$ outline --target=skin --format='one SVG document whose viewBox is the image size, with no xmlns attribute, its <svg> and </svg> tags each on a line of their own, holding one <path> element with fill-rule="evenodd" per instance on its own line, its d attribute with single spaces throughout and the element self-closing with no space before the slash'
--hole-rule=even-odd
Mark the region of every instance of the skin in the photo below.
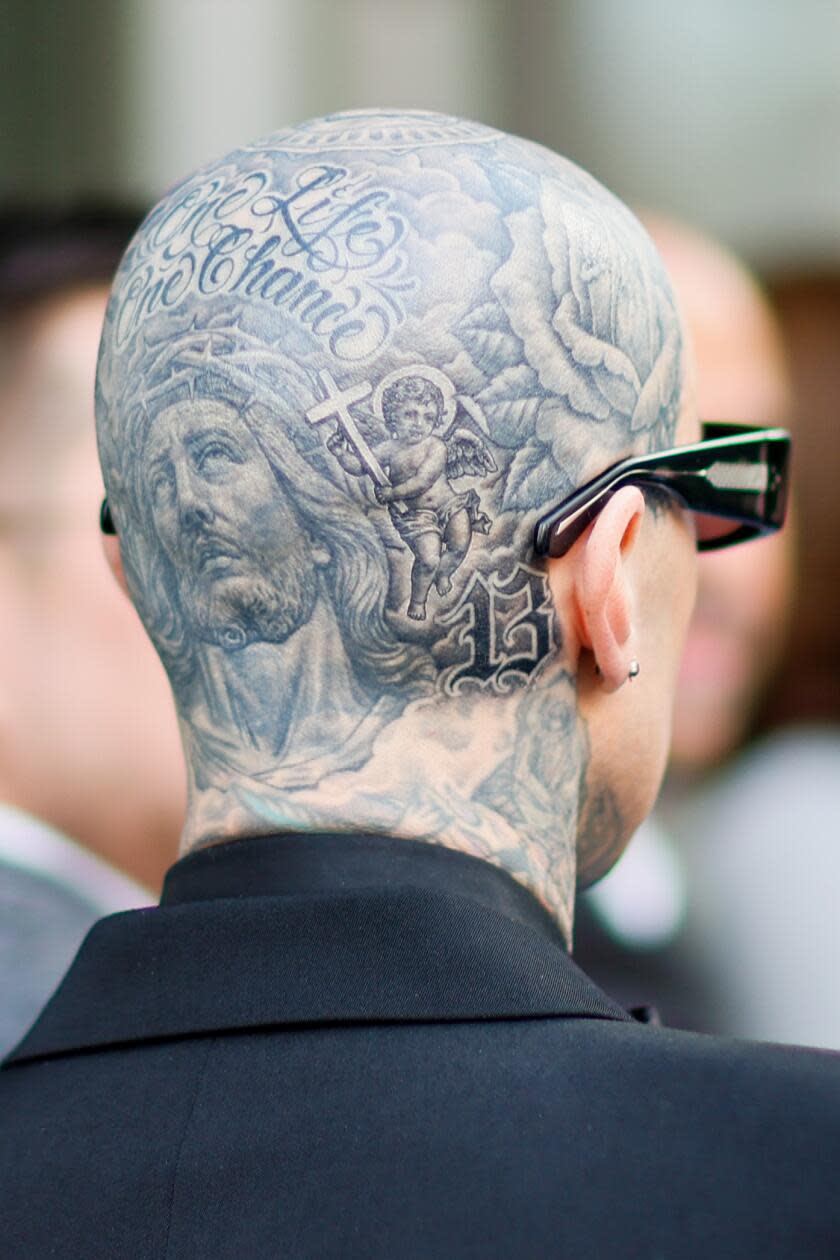
<svg viewBox="0 0 840 1260">
<path fill-rule="evenodd" d="M 181 850 L 273 830 L 371 830 L 458 848 L 504 867 L 551 910 L 570 941 L 576 875 L 590 879 L 613 861 L 654 798 L 664 766 L 675 678 L 694 591 L 694 542 L 690 522 L 678 511 L 651 510 L 633 486 L 618 491 L 566 557 L 546 562 L 532 552 L 534 522 L 575 487 L 625 456 L 695 439 L 698 421 L 677 311 L 661 262 L 630 212 L 570 163 L 530 143 L 439 116 L 393 113 L 381 119 L 316 120 L 225 157 L 179 187 L 147 220 L 116 278 L 99 360 L 97 423 L 105 479 L 120 536 L 106 543 L 170 672 L 190 763 L 190 799 Z M 310 601 L 283 638 L 262 627 L 226 642 L 206 609 L 283 603 L 284 574 L 295 561 Z M 390 435 L 378 400 L 404 374 L 435 381 L 461 428 L 438 437 L 428 408 L 394 414 Z M 405 509 L 451 503 L 448 479 L 464 497 L 448 523 L 456 562 L 420 612 L 440 555 L 420 553 L 431 522 Z M 209 478 L 191 426 L 210 412 L 237 448 L 236 458 L 211 456 Z M 223 522 L 225 546 L 208 558 L 192 531 L 197 520 Z M 627 683 L 634 659 L 642 674 Z"/>
<path fill-rule="evenodd" d="M 96 354 L 107 291 L 97 288 L 63 294 L 36 308 L 19 328 L 2 395 L 3 458 L 0 462 L 0 602 L 3 608 L 0 659 L 0 798 L 44 820 L 155 890 L 175 855 L 185 809 L 185 775 L 171 695 L 164 672 L 133 609 L 114 584 L 101 556 L 97 516 L 102 487 L 94 440 L 91 402 Z"/>
<path fill-rule="evenodd" d="M 721 762 L 739 746 L 784 651 L 794 591 L 794 532 L 790 528 L 754 544 L 700 556 L 697 606 L 689 630 L 678 683 L 671 754 L 671 770 L 685 778 L 702 774 Z M 755 424 L 789 426 L 792 411 L 789 380 L 780 331 L 768 302 L 744 268 L 714 242 L 668 220 L 650 217 L 646 223 L 671 275 L 692 341 L 697 364 L 697 409 L 704 419 L 736 419 Z"/>
</svg>

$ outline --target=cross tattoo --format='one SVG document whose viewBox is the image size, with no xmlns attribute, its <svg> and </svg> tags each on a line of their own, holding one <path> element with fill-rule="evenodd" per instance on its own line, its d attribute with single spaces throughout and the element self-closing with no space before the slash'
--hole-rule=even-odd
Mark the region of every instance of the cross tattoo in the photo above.
<svg viewBox="0 0 840 1260">
<path fill-rule="evenodd" d="M 392 484 L 375 454 L 359 429 L 350 409 L 354 405 L 367 399 L 372 392 L 372 386 L 368 381 L 344 390 L 340 389 L 329 371 L 320 370 L 319 377 L 326 396 L 324 400 L 306 411 L 306 420 L 314 426 L 328 420 L 335 419 L 367 472 L 377 486 L 388 487 Z M 401 505 L 394 503 L 396 510 L 401 511 Z"/>
</svg>

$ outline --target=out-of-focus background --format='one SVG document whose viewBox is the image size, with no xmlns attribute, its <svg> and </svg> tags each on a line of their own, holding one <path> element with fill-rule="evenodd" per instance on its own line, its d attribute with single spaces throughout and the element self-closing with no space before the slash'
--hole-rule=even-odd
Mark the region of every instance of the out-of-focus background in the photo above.
<svg viewBox="0 0 840 1260">
<path fill-rule="evenodd" d="M 582 910 L 581 961 L 632 998 L 647 979 L 668 1020 L 796 1040 L 840 1044 L 840 948 L 833 909 L 840 893 L 840 313 L 840 6 L 833 0 L 769 3 L 765 0 L 553 0 L 14 0 L 2 0 L 0 21 L 0 198 L 8 205 L 68 205 L 93 199 L 144 209 L 187 172 L 238 143 L 293 121 L 334 110 L 386 105 L 420 107 L 472 117 L 545 143 L 575 160 L 636 208 L 693 226 L 742 258 L 769 297 L 768 328 L 741 351 L 736 334 L 749 323 L 749 293 L 726 283 L 697 297 L 700 316 L 714 331 L 717 310 L 736 324 L 718 354 L 759 356 L 771 340 L 787 362 L 784 404 L 796 438 L 796 578 L 769 607 L 762 633 L 762 678 L 745 698 L 739 730 L 673 772 L 659 818 L 666 842 L 620 893 Z M 705 974 L 728 973 L 756 939 L 754 969 L 723 995 L 701 978 L 696 1001 L 682 962 Z M 798 956 L 774 1009 L 774 959 L 755 977 L 772 939 L 785 957 Z M 770 1017 L 739 1023 L 745 986 Z M 796 987 L 804 991 L 802 1021 L 785 1021 Z M 703 832 L 729 825 L 734 834 L 715 838 L 707 861 Z M 823 1028 L 806 1019 L 814 1006 L 835 1010 Z M 693 267 L 709 280 L 715 268 L 695 255 Z M 709 904 L 694 915 L 691 887 Z M 726 932 L 734 918 L 745 924 L 741 937 Z M 715 801 L 715 809 L 698 815 L 697 801 Z M 761 414 L 708 416 L 762 421 Z M 731 644 L 720 668 L 734 670 Z M 815 953 L 818 980 L 806 974 Z M 750 926 L 764 914 L 766 933 Z M 714 726 L 712 710 L 696 722 Z"/>
</svg>

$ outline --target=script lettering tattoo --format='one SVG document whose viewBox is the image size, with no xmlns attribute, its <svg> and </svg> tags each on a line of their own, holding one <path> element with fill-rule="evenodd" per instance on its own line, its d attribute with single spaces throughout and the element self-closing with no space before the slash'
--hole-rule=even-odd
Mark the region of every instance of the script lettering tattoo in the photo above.
<svg viewBox="0 0 840 1260">
<path fill-rule="evenodd" d="M 296 173 L 287 187 L 279 187 L 269 170 L 257 169 L 240 178 L 234 163 L 228 171 L 194 181 L 152 215 L 129 257 L 130 268 L 115 324 L 115 344 L 122 347 L 157 310 L 174 310 L 190 291 L 205 297 L 234 293 L 283 311 L 311 333 L 338 361 L 365 358 L 381 349 L 405 314 L 400 299 L 413 288 L 399 244 L 405 232 L 405 221 L 391 209 L 391 193 L 375 186 L 367 173 L 353 178 L 345 167 L 324 164 Z"/>
<path fill-rule="evenodd" d="M 190 844 L 274 826 L 357 826 L 459 844 L 509 867 L 552 906 L 568 927 L 579 784 L 589 755 L 544 569 L 530 551 L 535 516 L 621 455 L 671 443 L 679 404 L 680 352 L 677 316 L 659 262 L 631 214 L 585 174 L 554 154 L 479 125 L 431 114 L 369 111 L 332 116 L 275 133 L 210 165 L 174 189 L 150 215 L 123 260 L 109 304 L 97 383 L 97 433 L 129 587 L 172 680 L 191 764 Z"/>
</svg>

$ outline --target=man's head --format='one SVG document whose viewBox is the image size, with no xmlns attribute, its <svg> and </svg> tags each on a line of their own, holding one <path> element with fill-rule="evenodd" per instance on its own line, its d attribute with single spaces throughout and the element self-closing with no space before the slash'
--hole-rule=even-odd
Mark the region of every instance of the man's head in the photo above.
<svg viewBox="0 0 840 1260">
<path fill-rule="evenodd" d="M 102 560 L 96 521 L 102 483 L 93 427 L 93 389 L 96 357 L 110 277 L 138 220 L 136 215 L 105 209 L 68 211 L 23 207 L 0 215 L 0 518 L 0 799 L 38 816 L 154 887 L 176 851 L 184 810 L 183 759 L 166 679 L 133 610 L 115 586 Z"/>
<path fill-rule="evenodd" d="M 97 404 L 100 451 L 128 586 L 172 677 L 195 768 L 189 842 L 282 824 L 370 827 L 462 845 L 516 867 L 526 882 L 567 916 L 577 830 L 586 875 L 607 866 L 655 795 L 666 755 L 671 695 L 693 592 L 693 534 L 685 514 L 628 486 L 618 491 L 566 558 L 544 562 L 533 554 L 534 521 L 575 488 L 619 459 L 698 438 L 674 301 L 659 257 L 632 214 L 583 171 L 537 145 L 438 114 L 342 114 L 282 131 L 213 163 L 180 185 L 151 213 L 126 254 L 111 295 L 100 357 Z M 357 562 L 353 581 L 342 575 L 348 548 Z M 372 669 L 368 643 L 389 666 Z M 446 442 L 422 447 L 434 429 Z M 642 673 L 624 687 L 635 658 Z"/>
<path fill-rule="evenodd" d="M 794 548 L 790 529 L 757 544 L 700 557 L 697 605 L 688 632 L 675 705 L 671 761 L 676 772 L 692 775 L 709 769 L 735 750 L 745 734 L 785 645 L 793 592 Z M 745 268 L 720 246 L 683 225 L 660 217 L 645 221 L 671 275 L 697 360 L 697 407 L 704 421 L 735 418 L 758 425 L 787 425 L 791 415 L 791 388 L 779 326 L 769 303 Z"/>
</svg>

